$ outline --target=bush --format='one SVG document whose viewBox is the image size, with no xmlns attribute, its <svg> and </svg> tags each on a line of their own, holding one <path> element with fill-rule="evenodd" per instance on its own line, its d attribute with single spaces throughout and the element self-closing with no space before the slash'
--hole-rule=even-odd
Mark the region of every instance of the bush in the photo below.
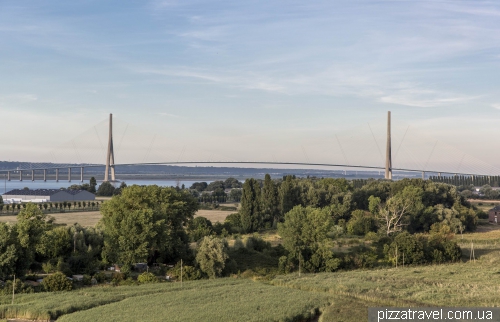
<svg viewBox="0 0 500 322">
<path fill-rule="evenodd" d="M 147 283 L 155 283 L 159 282 L 158 278 L 152 273 L 148 272 L 144 272 L 137 277 L 137 281 L 142 284 Z"/>
<path fill-rule="evenodd" d="M 203 237 L 211 235 L 213 230 L 212 229 L 212 223 L 207 218 L 203 217 L 200 216 L 195 218 L 188 224 L 188 228 L 187 230 L 191 240 L 195 242 L 199 241 Z"/>
<path fill-rule="evenodd" d="M 65 291 L 70 291 L 73 289 L 73 285 L 71 281 L 61 272 L 57 272 L 53 274 L 48 276 L 43 279 L 42 284 L 46 290 L 50 292 Z"/>
<path fill-rule="evenodd" d="M 366 234 L 371 231 L 376 231 L 376 224 L 374 216 L 370 213 L 366 213 L 362 210 L 355 210 L 352 214 L 351 218 L 347 224 L 347 230 L 349 234 L 361 236 Z"/>
<path fill-rule="evenodd" d="M 480 209 L 477 213 L 477 217 L 480 219 L 488 219 L 489 215 L 488 217 L 488 214 L 481 210 Z"/>
<path fill-rule="evenodd" d="M 108 279 L 108 278 L 107 274 L 103 272 L 98 272 L 100 273 L 97 273 L 92 277 L 95 278 L 98 283 L 103 283 L 107 281 Z"/>
<path fill-rule="evenodd" d="M 211 278 L 215 278 L 221 275 L 226 263 L 227 258 L 228 260 L 227 250 L 228 246 L 226 241 L 222 239 L 216 238 L 212 236 L 208 236 L 203 238 L 201 242 L 196 256 L 196 260 L 202 271 L 207 274 Z"/>
<path fill-rule="evenodd" d="M 202 278 L 202 272 L 198 269 L 196 267 L 187 265 L 183 265 L 182 270 L 182 277 L 183 281 L 197 280 Z M 178 262 L 173 269 L 171 269 L 168 273 L 169 275 L 175 279 L 180 280 L 181 272 L 181 267 L 180 262 Z"/>
<path fill-rule="evenodd" d="M 256 235 L 247 238 L 245 242 L 245 247 L 249 250 L 253 250 L 257 251 L 262 252 L 266 249 L 270 249 L 271 248 L 271 244 L 270 243 L 263 240 L 260 236 Z"/>
<path fill-rule="evenodd" d="M 27 293 L 33 293 L 34 291 L 33 287 L 24 283 L 19 279 L 16 279 L 15 286 L 15 292 L 16 294 Z M 7 280 L 3 287 L 0 287 L 0 295 L 12 295 L 13 283 L 10 279 L 8 282 Z"/>
</svg>

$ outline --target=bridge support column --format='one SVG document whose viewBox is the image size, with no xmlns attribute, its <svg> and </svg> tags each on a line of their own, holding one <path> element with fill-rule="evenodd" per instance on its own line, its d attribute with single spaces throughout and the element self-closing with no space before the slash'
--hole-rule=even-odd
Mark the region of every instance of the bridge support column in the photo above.
<svg viewBox="0 0 500 322">
<path fill-rule="evenodd" d="M 45 168 L 43 171 L 43 179 L 45 183 L 46 181 L 46 177 L 47 171 Z"/>
<path fill-rule="evenodd" d="M 56 183 L 57 182 L 59 181 L 59 169 L 57 168 L 54 170 L 56 171 L 55 176 Z"/>
<path fill-rule="evenodd" d="M 441 176 L 441 172 L 439 172 L 438 175 L 439 179 Z"/>
<path fill-rule="evenodd" d="M 422 171 L 422 180 L 425 180 L 425 171 Z"/>
<path fill-rule="evenodd" d="M 108 147 L 106 161 L 106 163 L 104 181 L 109 181 L 109 171 L 111 167 L 111 181 L 115 181 L 115 175 L 114 154 L 113 146 L 112 125 L 112 114 L 110 114 L 109 123 L 109 128 Z"/>
<path fill-rule="evenodd" d="M 68 182 L 71 182 L 71 168 L 68 168 Z"/>
<path fill-rule="evenodd" d="M 7 173 L 7 181 L 11 181 L 10 172 L 9 170 Z"/>
<path fill-rule="evenodd" d="M 385 179 L 390 180 L 392 180 L 392 166 L 391 145 L 391 113 L 392 112 L 388 111 L 387 128 L 387 135 L 386 156 L 385 175 Z"/>
<path fill-rule="evenodd" d="M 32 169 L 31 174 L 31 180 L 34 181 L 35 181 L 34 169 L 33 171 Z"/>
<path fill-rule="evenodd" d="M 80 176 L 80 181 L 83 182 L 83 179 L 84 167 L 81 167 Z"/>
<path fill-rule="evenodd" d="M 21 182 L 23 178 L 22 177 L 22 170 L 19 171 L 20 177 L 19 181 L 20 180 Z"/>
</svg>

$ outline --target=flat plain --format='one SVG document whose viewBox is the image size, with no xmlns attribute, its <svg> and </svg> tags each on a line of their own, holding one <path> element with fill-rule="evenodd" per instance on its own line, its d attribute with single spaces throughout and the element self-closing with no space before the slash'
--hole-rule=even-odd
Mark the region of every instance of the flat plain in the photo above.
<svg viewBox="0 0 500 322">
<path fill-rule="evenodd" d="M 76 212 L 70 211 L 72 212 L 48 213 L 48 215 L 54 217 L 56 221 L 55 222 L 56 224 L 73 225 L 75 222 L 85 227 L 94 227 L 102 216 L 99 211 L 88 211 Z M 195 215 L 195 217 L 202 216 L 208 218 L 212 223 L 219 222 L 224 222 L 225 218 L 230 214 L 237 212 L 235 211 L 207 210 L 199 210 Z M 17 222 L 16 215 L 2 214 L 0 217 L 0 222 L 13 223 Z"/>
</svg>

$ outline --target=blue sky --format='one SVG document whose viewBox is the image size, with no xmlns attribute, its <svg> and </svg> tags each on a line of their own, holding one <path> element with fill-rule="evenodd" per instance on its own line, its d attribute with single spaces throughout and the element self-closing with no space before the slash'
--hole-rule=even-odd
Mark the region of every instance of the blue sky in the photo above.
<svg viewBox="0 0 500 322">
<path fill-rule="evenodd" d="M 1 149 L 5 159 L 42 161 L 47 150 L 54 149 L 99 123 L 111 112 L 119 120 L 176 141 L 178 147 L 198 145 L 206 149 L 212 146 L 216 155 L 238 155 L 238 160 L 264 159 L 326 161 L 334 159 L 310 148 L 312 142 L 328 142 L 337 132 L 347 137 L 370 122 L 375 132 L 382 133 L 387 110 L 392 110 L 394 126 L 411 129 L 429 138 L 457 148 L 490 164 L 500 166 L 497 138 L 500 131 L 500 3 L 496 1 L 191 1 L 42 1 L 2 0 L 0 4 L 0 108 L 3 120 Z M 451 162 L 446 156 L 430 155 L 429 146 L 421 148 L 424 159 L 436 164 Z M 357 163 L 380 163 L 378 159 L 355 159 Z M 379 149 L 384 149 L 381 136 Z"/>
</svg>

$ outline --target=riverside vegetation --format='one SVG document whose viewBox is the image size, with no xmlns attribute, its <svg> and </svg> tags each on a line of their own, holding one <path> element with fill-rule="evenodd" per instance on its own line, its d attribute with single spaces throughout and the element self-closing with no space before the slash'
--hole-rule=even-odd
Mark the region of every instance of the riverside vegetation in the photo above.
<svg viewBox="0 0 500 322">
<path fill-rule="evenodd" d="M 178 316 L 183 320 L 197 320 L 190 308 L 196 306 L 203 316 L 217 316 L 222 321 L 289 321 L 310 319 L 320 312 L 322 321 L 354 320 L 357 315 L 339 309 L 346 303 L 355 308 L 377 304 L 431 305 L 436 299 L 444 303 L 466 303 L 469 298 L 456 296 L 464 286 L 481 293 L 478 286 L 483 285 L 491 291 L 489 273 L 472 275 L 472 264 L 463 264 L 461 245 L 455 234 L 471 235 L 484 213 L 471 206 L 451 185 L 421 180 L 403 180 L 395 182 L 371 180 L 360 186 L 342 179 L 295 178 L 290 176 L 274 181 L 267 174 L 264 181 L 249 179 L 243 185 L 240 211 L 228 217 L 224 223 L 211 223 L 203 217 L 193 218 L 199 204 L 189 189 L 128 186 L 101 207 L 102 221 L 94 228 L 56 226 L 49 217 L 32 204 L 20 211 L 16 225 L 0 224 L 0 275 L 4 280 L 0 302 L 0 318 L 10 317 L 83 321 L 98 316 L 105 320 L 124 320 L 139 316 L 149 320 L 159 320 L 165 316 Z M 38 287 L 25 283 L 42 270 L 46 273 L 83 274 L 85 279 L 68 287 L 78 289 L 67 293 L 34 293 L 40 291 L 58 290 L 45 281 Z M 480 243 L 476 252 L 486 266 L 495 264 L 494 249 L 481 254 Z M 165 274 L 179 281 L 181 259 L 183 283 L 158 283 Z M 147 262 L 153 273 L 134 272 L 135 263 Z M 17 295 L 15 303 L 10 305 L 13 273 L 18 277 L 15 288 Z M 112 264 L 118 264 L 122 272 L 112 274 L 102 271 Z M 486 293 L 477 304 L 488 305 Z M 278 242 L 269 242 L 265 236 L 274 236 Z M 499 236 L 487 241 L 496 245 Z M 443 294 L 454 294 L 452 300 Z M 90 288 L 85 285 L 100 284 Z"/>
</svg>

